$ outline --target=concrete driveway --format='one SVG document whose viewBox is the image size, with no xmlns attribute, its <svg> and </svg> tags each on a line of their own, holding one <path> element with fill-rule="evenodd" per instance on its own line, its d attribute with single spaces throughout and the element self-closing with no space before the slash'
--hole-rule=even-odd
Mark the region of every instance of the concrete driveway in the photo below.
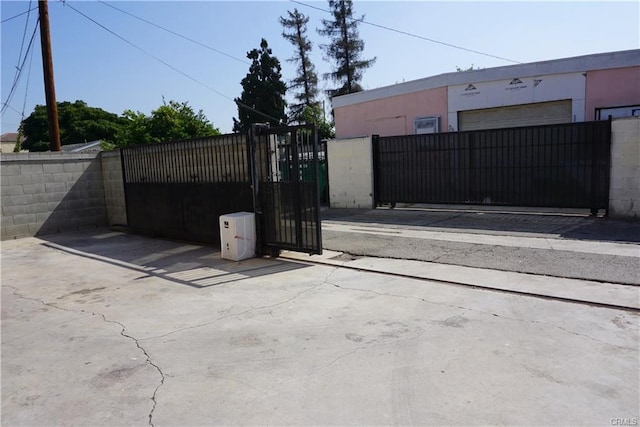
<svg viewBox="0 0 640 427">
<path fill-rule="evenodd" d="M 43 240 L 31 238 L 2 243 L 2 426 L 67 425 L 115 426 L 126 425 L 182 426 L 224 425 L 612 425 L 622 419 L 639 420 L 639 322 L 637 311 L 614 309 L 478 289 L 325 265 L 312 265 L 281 259 L 256 259 L 237 263 L 222 261 L 212 248 L 99 230 L 95 232 L 59 235 Z"/>
</svg>

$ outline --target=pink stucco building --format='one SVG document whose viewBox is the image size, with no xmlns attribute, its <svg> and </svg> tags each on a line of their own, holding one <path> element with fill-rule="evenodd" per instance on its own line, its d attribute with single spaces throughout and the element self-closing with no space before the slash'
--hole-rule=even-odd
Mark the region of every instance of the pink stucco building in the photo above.
<svg viewBox="0 0 640 427">
<path fill-rule="evenodd" d="M 332 99 L 337 138 L 349 138 L 376 134 L 384 136 L 467 130 L 573 122 L 640 115 L 640 50 L 630 50 L 462 72 L 448 73 L 338 97 Z"/>
</svg>

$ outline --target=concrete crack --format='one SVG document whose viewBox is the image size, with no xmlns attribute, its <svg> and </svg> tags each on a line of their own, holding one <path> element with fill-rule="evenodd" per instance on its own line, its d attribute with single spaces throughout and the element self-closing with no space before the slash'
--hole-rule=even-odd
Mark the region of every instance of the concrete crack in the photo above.
<svg viewBox="0 0 640 427">
<path fill-rule="evenodd" d="M 296 299 L 302 295 L 315 289 L 325 284 L 324 280 L 323 282 L 309 287 L 297 293 L 293 296 L 283 301 L 273 304 L 254 307 L 235 313 L 231 313 L 214 319 L 209 321 L 194 325 L 179 328 L 164 334 L 140 338 L 140 340 L 145 340 L 161 338 L 180 332 L 207 326 L 222 320 L 232 317 L 239 316 L 255 311 L 273 308 L 286 304 Z"/>
<path fill-rule="evenodd" d="M 52 303 L 48 303 L 40 299 L 26 296 L 20 293 L 18 288 L 8 285 L 3 286 L 13 289 L 13 294 L 22 299 L 37 302 L 45 306 L 53 308 L 62 311 L 73 313 L 81 313 L 99 317 L 105 322 L 108 323 L 115 324 L 121 327 L 120 335 L 134 342 L 136 346 L 146 357 L 146 363 L 155 368 L 160 375 L 161 379 L 160 383 L 155 389 L 151 399 L 153 405 L 148 417 L 149 417 L 149 425 L 153 427 L 154 425 L 152 421 L 153 413 L 157 405 L 156 395 L 159 389 L 164 383 L 165 379 L 165 376 L 159 366 L 153 362 L 149 354 L 144 347 L 141 346 L 138 339 L 126 333 L 126 329 L 125 325 L 118 321 L 107 319 L 104 314 L 92 312 L 85 310 L 73 310 L 62 307 Z"/>
</svg>

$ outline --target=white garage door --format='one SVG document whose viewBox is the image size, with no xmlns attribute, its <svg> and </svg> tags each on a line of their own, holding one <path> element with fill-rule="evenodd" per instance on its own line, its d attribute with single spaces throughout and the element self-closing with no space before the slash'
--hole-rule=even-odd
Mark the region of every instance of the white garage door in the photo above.
<svg viewBox="0 0 640 427">
<path fill-rule="evenodd" d="M 568 123 L 572 121 L 572 105 L 571 100 L 563 100 L 550 102 L 527 104 L 477 110 L 462 111 L 458 112 L 458 123 L 460 131 L 502 128 L 524 126 L 531 126 L 549 124 Z"/>
</svg>

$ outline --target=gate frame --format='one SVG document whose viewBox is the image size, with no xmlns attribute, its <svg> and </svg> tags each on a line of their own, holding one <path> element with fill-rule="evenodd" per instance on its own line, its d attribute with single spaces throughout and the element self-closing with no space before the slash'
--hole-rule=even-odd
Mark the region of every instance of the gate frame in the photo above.
<svg viewBox="0 0 640 427">
<path fill-rule="evenodd" d="M 252 187 L 254 196 L 254 212 L 256 216 L 256 253 L 260 255 L 267 254 L 277 257 L 282 249 L 312 254 L 322 254 L 322 243 L 320 190 L 319 188 L 320 180 L 318 138 L 318 132 L 315 124 L 270 127 L 269 123 L 256 123 L 251 126 L 247 140 L 248 145 Z M 293 169 L 299 172 L 292 175 L 295 179 L 291 181 L 277 181 L 281 182 L 291 182 L 295 184 L 295 197 L 297 206 L 294 213 L 295 217 L 295 227 L 296 243 L 295 247 L 282 245 L 277 242 L 269 242 L 265 239 L 263 226 L 264 214 L 261 197 L 260 177 L 258 171 L 258 153 L 261 135 L 267 137 L 264 142 L 268 144 L 268 136 L 288 133 L 292 134 L 292 155 Z M 297 132 L 304 129 L 310 130 L 312 134 L 311 142 L 313 157 L 314 196 L 313 200 L 315 212 L 312 222 L 316 224 L 315 229 L 315 237 L 318 247 L 308 248 L 303 246 L 302 231 L 301 204 L 300 183 L 305 182 L 300 180 L 300 161 L 298 148 Z M 269 156 L 264 160 L 269 161 Z M 272 166 L 268 163 L 267 168 Z"/>
</svg>

